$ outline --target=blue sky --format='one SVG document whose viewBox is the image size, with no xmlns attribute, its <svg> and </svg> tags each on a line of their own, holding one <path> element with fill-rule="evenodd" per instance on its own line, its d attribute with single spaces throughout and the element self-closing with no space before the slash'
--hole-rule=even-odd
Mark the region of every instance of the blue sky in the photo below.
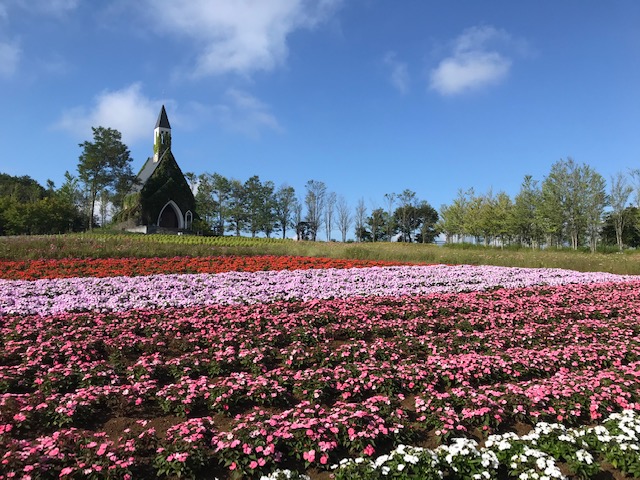
<svg viewBox="0 0 640 480">
<path fill-rule="evenodd" d="M 0 172 L 31 176 L 43 184 L 50 179 L 60 186 L 65 171 L 76 172 L 81 141 L 91 140 L 91 125 L 120 129 L 138 170 L 152 151 L 153 129 L 161 105 L 165 103 L 172 128 L 174 154 L 183 171 L 218 173 L 244 181 L 251 175 L 294 187 L 301 198 L 308 179 L 320 180 L 354 206 L 361 197 L 369 209 L 385 206 L 384 194 L 410 189 L 437 208 L 452 201 L 458 190 L 473 187 L 477 193 L 505 191 L 513 197 L 526 173 L 541 181 L 555 161 L 569 156 L 596 169 L 607 179 L 617 172 L 640 167 L 640 3 L 636 0 L 494 0 L 490 1 L 362 0 L 130 0 L 0 0 Z"/>
</svg>

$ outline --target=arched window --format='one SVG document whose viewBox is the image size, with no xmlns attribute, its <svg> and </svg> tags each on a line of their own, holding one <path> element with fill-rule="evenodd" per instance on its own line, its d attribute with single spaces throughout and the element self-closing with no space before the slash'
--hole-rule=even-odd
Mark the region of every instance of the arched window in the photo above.
<svg viewBox="0 0 640 480">
<path fill-rule="evenodd" d="M 193 219 L 193 215 L 191 211 L 190 210 L 185 213 L 185 224 L 184 228 L 187 230 L 191 230 L 192 228 Z"/>
</svg>

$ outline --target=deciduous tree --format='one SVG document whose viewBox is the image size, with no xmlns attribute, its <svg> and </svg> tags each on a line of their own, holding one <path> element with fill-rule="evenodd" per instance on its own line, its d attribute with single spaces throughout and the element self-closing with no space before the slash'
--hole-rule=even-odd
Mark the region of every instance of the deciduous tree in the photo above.
<svg viewBox="0 0 640 480">
<path fill-rule="evenodd" d="M 274 210 L 277 221 L 282 233 L 282 239 L 286 238 L 287 229 L 293 224 L 293 220 L 294 212 L 297 201 L 294 188 L 285 184 L 278 188 L 275 194 Z"/>
<path fill-rule="evenodd" d="M 626 177 L 622 172 L 618 172 L 616 175 L 611 177 L 611 181 L 609 199 L 612 211 L 611 210 L 610 218 L 614 226 L 616 237 L 616 242 L 620 251 L 623 251 L 623 234 L 624 228 L 628 215 L 625 215 L 625 210 L 628 205 L 629 198 L 634 188 L 628 182 Z"/>
<path fill-rule="evenodd" d="M 344 196 L 340 195 L 337 201 L 337 224 L 338 228 L 341 233 L 342 242 L 347 242 L 347 234 L 350 227 L 352 223 L 352 216 L 350 212 L 350 209 Z"/>
<path fill-rule="evenodd" d="M 306 188 L 307 192 L 305 196 L 305 204 L 307 208 L 306 221 L 308 223 L 311 234 L 311 240 L 316 241 L 318 230 L 322 227 L 323 214 L 325 206 L 326 194 L 327 189 L 325 183 L 317 180 L 309 180 L 306 184 Z"/>
<path fill-rule="evenodd" d="M 354 221 L 355 225 L 355 235 L 358 242 L 364 241 L 364 237 L 366 232 L 365 225 L 367 215 L 367 211 L 364 199 L 360 198 L 356 206 L 355 211 Z"/>
</svg>

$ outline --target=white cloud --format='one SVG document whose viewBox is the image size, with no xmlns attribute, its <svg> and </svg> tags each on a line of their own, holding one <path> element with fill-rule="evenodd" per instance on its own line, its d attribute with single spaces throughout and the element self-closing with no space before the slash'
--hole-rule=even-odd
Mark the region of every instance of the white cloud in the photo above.
<svg viewBox="0 0 640 480">
<path fill-rule="evenodd" d="M 202 76 L 229 73 L 249 74 L 256 71 L 269 71 L 283 64 L 288 54 L 287 37 L 296 30 L 312 28 L 328 18 L 343 0 L 191 0 L 187 2 L 176 2 L 172 0 L 147 0 L 143 5 L 147 12 L 152 12 L 154 25 L 163 32 L 168 32 L 192 38 L 196 42 L 199 51 L 193 72 L 194 76 Z"/>
<path fill-rule="evenodd" d="M 443 95 L 454 95 L 501 83 L 508 75 L 513 61 L 502 52 L 498 51 L 511 48 L 515 43 L 507 33 L 489 26 L 467 28 L 454 42 L 452 52 L 450 56 L 442 60 L 437 67 L 430 72 L 430 88 Z"/>
<path fill-rule="evenodd" d="M 84 107 L 77 107 L 63 113 L 55 127 L 69 132 L 81 139 L 88 139 L 92 137 L 91 127 L 98 127 L 113 128 L 121 132 L 124 144 L 130 145 L 138 141 L 143 140 L 153 143 L 152 132 L 162 102 L 149 99 L 141 93 L 141 83 L 135 83 L 121 90 L 101 92 L 95 99 L 94 105 L 88 109 Z"/>
<path fill-rule="evenodd" d="M 276 118 L 270 111 L 268 106 L 256 98 L 246 92 L 236 89 L 229 89 L 226 93 L 226 102 L 218 105 L 214 107 L 214 113 L 215 117 L 222 127 L 230 131 L 240 133 L 251 138 L 258 138 L 263 130 L 269 130 L 282 133 L 283 129 Z"/>
<path fill-rule="evenodd" d="M 17 44 L 0 42 L 0 77 L 4 77 L 7 78 L 11 76 L 16 72 L 21 55 L 21 50 Z"/>
<path fill-rule="evenodd" d="M 404 94 L 409 91 L 410 79 L 406 63 L 399 61 L 395 52 L 390 52 L 385 55 L 384 60 L 385 65 L 390 68 L 390 80 L 393 85 L 400 93 Z"/>
</svg>

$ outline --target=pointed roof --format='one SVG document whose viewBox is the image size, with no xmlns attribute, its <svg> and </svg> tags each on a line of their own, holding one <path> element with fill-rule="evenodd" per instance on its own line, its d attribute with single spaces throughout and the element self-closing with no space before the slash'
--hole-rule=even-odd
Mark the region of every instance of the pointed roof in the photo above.
<svg viewBox="0 0 640 480">
<path fill-rule="evenodd" d="M 161 111 L 158 117 L 158 119 L 155 128 L 164 128 L 171 129 L 166 112 L 164 105 L 162 105 Z"/>
</svg>

